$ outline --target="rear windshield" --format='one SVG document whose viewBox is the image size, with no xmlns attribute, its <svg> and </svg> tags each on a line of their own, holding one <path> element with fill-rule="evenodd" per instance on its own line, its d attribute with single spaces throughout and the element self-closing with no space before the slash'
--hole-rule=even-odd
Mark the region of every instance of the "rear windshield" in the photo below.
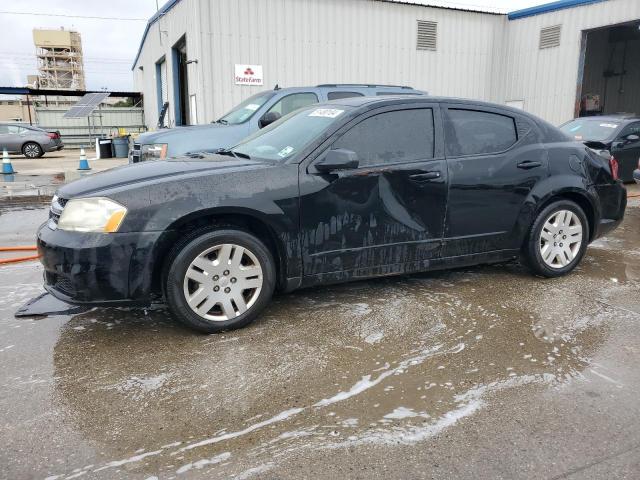
<svg viewBox="0 0 640 480">
<path fill-rule="evenodd" d="M 580 141 L 606 141 L 612 139 L 621 126 L 621 124 L 613 120 L 595 119 L 584 119 L 576 119 L 565 124 L 560 127 L 561 130 L 575 140 Z"/>
</svg>

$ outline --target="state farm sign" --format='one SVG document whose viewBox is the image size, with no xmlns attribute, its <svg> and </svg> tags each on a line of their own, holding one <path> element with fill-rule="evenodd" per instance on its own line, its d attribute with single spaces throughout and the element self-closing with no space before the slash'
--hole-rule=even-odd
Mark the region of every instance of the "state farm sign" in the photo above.
<svg viewBox="0 0 640 480">
<path fill-rule="evenodd" d="M 259 86 L 263 85 L 263 70 L 261 65 L 235 64 L 235 70 L 234 79 L 236 85 L 252 85 Z"/>
</svg>

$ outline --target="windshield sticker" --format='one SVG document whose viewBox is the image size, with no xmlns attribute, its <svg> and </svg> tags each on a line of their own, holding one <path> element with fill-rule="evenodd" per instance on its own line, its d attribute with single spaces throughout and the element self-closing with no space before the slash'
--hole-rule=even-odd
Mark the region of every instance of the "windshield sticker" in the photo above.
<svg viewBox="0 0 640 480">
<path fill-rule="evenodd" d="M 330 109 L 320 108 L 322 109 L 317 109 L 310 113 L 308 117 L 315 117 L 334 118 L 338 117 L 340 114 L 344 112 L 344 110 L 336 109 Z"/>
<path fill-rule="evenodd" d="M 601 126 L 600 127 L 610 128 L 614 129 L 618 127 L 618 125 L 616 124 L 607 123 L 603 123 L 599 125 Z"/>
<path fill-rule="evenodd" d="M 251 111 L 253 111 L 257 110 L 260 106 L 259 104 L 249 104 L 244 108 Z"/>
<path fill-rule="evenodd" d="M 579 135 L 577 135 L 573 138 L 575 138 L 575 140 L 583 140 L 583 136 Z"/>
<path fill-rule="evenodd" d="M 282 159 L 283 158 L 289 155 L 294 151 L 294 147 L 290 146 L 287 146 L 278 153 L 278 157 L 279 155 Z"/>
</svg>

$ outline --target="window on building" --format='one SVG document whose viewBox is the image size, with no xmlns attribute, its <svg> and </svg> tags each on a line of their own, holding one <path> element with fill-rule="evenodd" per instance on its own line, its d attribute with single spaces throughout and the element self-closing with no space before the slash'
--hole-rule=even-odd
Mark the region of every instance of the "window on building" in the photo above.
<svg viewBox="0 0 640 480">
<path fill-rule="evenodd" d="M 338 99 L 351 98 L 361 96 L 365 96 L 362 94 L 357 92 L 339 91 L 332 91 L 334 92 L 329 92 L 327 95 L 328 100 L 334 100 Z"/>
<path fill-rule="evenodd" d="M 447 156 L 478 155 L 502 152 L 506 150 L 517 142 L 517 134 L 515 120 L 511 117 L 504 115 L 481 111 L 458 109 L 448 109 L 447 113 L 446 144 Z"/>
<path fill-rule="evenodd" d="M 311 104 L 318 103 L 318 97 L 313 93 L 297 93 L 295 94 L 287 95 L 275 103 L 269 110 L 269 112 L 278 112 L 282 117 L 293 111 Z"/>
<path fill-rule="evenodd" d="M 432 109 L 414 109 L 382 113 L 368 118 L 356 125 L 343 135 L 332 147 L 350 150 L 357 153 L 361 166 L 407 162 L 423 159 L 430 159 L 434 157 L 434 122 Z"/>
</svg>

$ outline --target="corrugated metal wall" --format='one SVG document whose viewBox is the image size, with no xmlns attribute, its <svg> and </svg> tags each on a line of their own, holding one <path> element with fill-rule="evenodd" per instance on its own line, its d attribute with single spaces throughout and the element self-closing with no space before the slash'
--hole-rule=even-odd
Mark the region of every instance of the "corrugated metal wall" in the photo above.
<svg viewBox="0 0 640 480">
<path fill-rule="evenodd" d="M 163 44 L 160 48 L 157 23 L 151 27 L 138 63 L 144 70 L 135 69 L 136 85 L 143 88 L 148 123 L 153 124 L 157 117 L 156 94 L 153 65 L 165 54 L 169 59 L 171 46 L 186 32 L 188 57 L 199 61 L 189 66 L 190 94 L 197 94 L 199 122 L 204 123 L 216 119 L 246 97 L 277 84 L 281 86 L 300 86 L 340 82 L 393 84 L 410 85 L 437 95 L 453 95 L 492 100 L 493 51 L 498 47 L 500 26 L 504 16 L 365 0 L 246 0 L 183 0 L 160 20 Z M 264 67 L 265 86 L 259 87 L 234 85 L 233 79 L 235 63 L 260 64 Z M 418 51 L 416 47 L 417 19 L 438 22 L 438 51 Z"/>
<path fill-rule="evenodd" d="M 610 0 L 608 1 L 567 9 L 508 22 L 503 49 L 499 54 L 503 56 L 503 63 L 495 79 L 499 102 L 514 100 L 524 100 L 526 110 L 538 115 L 556 125 L 574 118 L 581 52 L 582 31 L 593 29 L 640 19 L 640 0 Z M 539 50 L 540 28 L 562 24 L 561 42 L 559 47 Z"/>
<path fill-rule="evenodd" d="M 524 100 L 524 108 L 556 124 L 573 117 L 577 89 L 582 30 L 640 18 L 640 0 L 615 0 L 509 21 L 506 16 L 366 0 L 182 0 L 150 28 L 134 73 L 136 86 L 145 94 L 146 123 L 153 128 L 157 119 L 157 86 L 154 65 L 165 55 L 172 70 L 171 48 L 186 33 L 188 59 L 199 61 L 189 65 L 189 95 L 196 95 L 199 123 L 211 122 L 249 95 L 274 86 L 299 86 L 339 82 L 357 82 L 410 85 L 437 95 L 466 97 L 499 102 Z M 234 86 L 235 63 L 259 64 L 264 66 L 265 87 Z M 417 51 L 416 46 L 417 19 L 438 22 L 438 51 Z M 561 46 L 539 51 L 540 28 L 562 23 Z M 169 72 L 170 123 L 173 123 L 174 83 Z"/>
</svg>

